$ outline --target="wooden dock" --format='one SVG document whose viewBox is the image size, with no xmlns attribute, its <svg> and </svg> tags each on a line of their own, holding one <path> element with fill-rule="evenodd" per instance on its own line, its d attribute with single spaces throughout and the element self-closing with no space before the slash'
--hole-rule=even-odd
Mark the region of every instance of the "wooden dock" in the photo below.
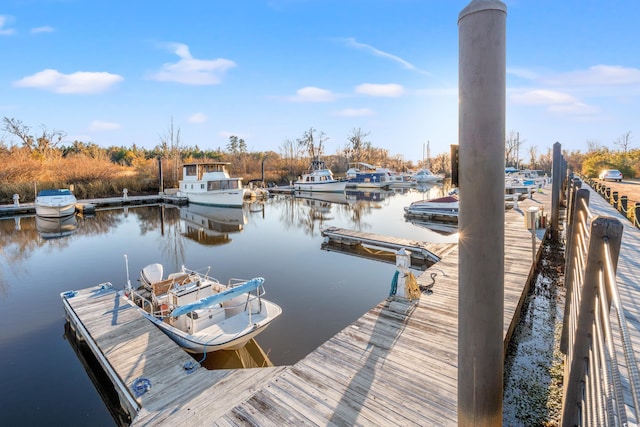
<svg viewBox="0 0 640 427">
<path fill-rule="evenodd" d="M 191 358 L 176 346 L 160 331 L 124 305 L 115 292 L 96 293 L 96 288 L 84 290 L 68 300 L 78 324 L 77 329 L 86 331 L 87 342 L 93 341 L 106 370 L 112 370 L 125 398 L 133 399 L 132 426 L 165 424 L 234 426 L 245 425 L 277 426 L 288 425 L 457 425 L 458 248 L 455 244 L 437 264 L 418 277 L 419 284 L 432 285 L 432 292 L 413 302 L 402 299 L 386 299 L 293 366 L 242 370 L 210 371 L 200 368 L 188 375 L 182 365 Z M 533 246 L 530 231 L 524 226 L 524 211 L 530 205 L 543 206 L 550 212 L 550 189 L 520 203 L 520 208 L 506 212 L 504 334 L 505 349 L 516 325 L 534 268 L 532 260 L 539 256 L 541 243 L 539 238 Z M 149 379 L 152 387 L 139 397 L 132 394 L 132 387 L 139 378 Z"/>
<path fill-rule="evenodd" d="M 129 206 L 165 203 L 183 205 L 188 203 L 188 198 L 174 195 L 160 194 L 156 195 L 135 196 L 104 198 L 79 200 L 76 204 L 76 211 L 80 213 L 89 214 L 94 213 L 96 208 L 104 208 L 114 206 Z M 21 203 L 17 205 L 0 205 L 0 217 L 19 215 L 29 215 L 35 214 L 35 203 Z"/>
<path fill-rule="evenodd" d="M 321 231 L 321 235 L 334 244 L 351 246 L 362 245 L 374 248 L 396 251 L 404 249 L 410 252 L 412 257 L 420 259 L 428 260 L 434 263 L 438 262 L 458 245 L 454 243 L 431 243 L 382 235 L 378 234 L 345 229 L 336 227 L 329 227 Z"/>
</svg>

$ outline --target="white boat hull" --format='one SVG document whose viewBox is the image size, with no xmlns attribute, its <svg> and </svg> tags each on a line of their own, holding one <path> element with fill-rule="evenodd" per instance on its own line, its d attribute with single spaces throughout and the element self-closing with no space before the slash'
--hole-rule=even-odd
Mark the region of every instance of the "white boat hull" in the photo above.
<svg viewBox="0 0 640 427">
<path fill-rule="evenodd" d="M 271 319 L 265 319 L 264 316 L 252 316 L 253 323 L 249 323 L 249 316 L 244 314 L 236 315 L 238 318 L 233 319 L 234 323 L 243 323 L 247 325 L 244 329 L 234 332 L 225 332 L 225 328 L 224 321 L 217 325 L 220 331 L 212 340 L 212 334 L 188 334 L 170 325 L 146 312 L 125 297 L 128 303 L 137 309 L 139 313 L 153 323 L 159 328 L 177 344 L 189 353 L 198 354 L 202 354 L 222 350 L 232 350 L 241 348 L 250 340 L 255 337 L 267 328 L 270 323 Z M 263 304 L 273 304 L 263 300 Z"/>
<path fill-rule="evenodd" d="M 69 216 L 75 214 L 76 207 L 75 202 L 68 204 L 62 205 L 48 206 L 36 204 L 36 215 L 41 217 L 52 218 L 57 218 Z"/>
<path fill-rule="evenodd" d="M 75 214 L 77 199 L 72 195 L 48 195 L 42 196 L 38 195 L 35 200 L 35 205 L 36 215 L 41 217 L 56 218 L 69 216 Z"/>
<path fill-rule="evenodd" d="M 348 181 L 327 181 L 329 182 L 305 183 L 300 183 L 298 182 L 294 183 L 294 188 L 296 191 L 313 192 L 344 192 Z"/>
<path fill-rule="evenodd" d="M 207 192 L 191 192 L 182 190 L 178 193 L 188 198 L 189 203 L 194 203 L 204 205 L 227 207 L 242 207 L 244 199 L 245 191 L 244 189 L 236 189 L 234 190 L 215 191 Z"/>
</svg>

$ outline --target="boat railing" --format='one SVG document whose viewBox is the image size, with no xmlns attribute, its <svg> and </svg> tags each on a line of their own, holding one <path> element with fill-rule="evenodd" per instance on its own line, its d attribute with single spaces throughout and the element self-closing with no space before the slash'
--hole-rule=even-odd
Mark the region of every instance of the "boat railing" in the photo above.
<svg viewBox="0 0 640 427">
<path fill-rule="evenodd" d="M 580 188 L 582 183 L 576 179 L 568 194 L 565 278 L 566 298 L 560 349 L 565 355 L 565 366 L 562 425 L 610 425 L 625 426 L 638 419 L 640 407 L 640 376 L 631 337 L 618 287 L 619 278 L 616 273 L 623 231 L 623 226 L 618 219 L 604 216 L 594 216 L 589 208 L 589 190 Z"/>
</svg>

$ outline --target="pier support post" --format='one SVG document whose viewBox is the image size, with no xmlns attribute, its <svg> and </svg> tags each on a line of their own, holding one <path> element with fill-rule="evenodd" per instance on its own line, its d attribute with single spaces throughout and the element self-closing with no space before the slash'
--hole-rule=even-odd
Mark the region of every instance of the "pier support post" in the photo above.
<svg viewBox="0 0 640 427">
<path fill-rule="evenodd" d="M 555 142 L 553 146 L 552 183 L 552 195 L 551 199 L 552 204 L 551 221 L 551 236 L 554 241 L 558 241 L 559 233 L 560 194 L 562 185 L 564 178 L 562 175 L 561 158 L 561 146 L 559 142 Z"/>
<path fill-rule="evenodd" d="M 458 425 L 463 426 L 493 426 L 502 424 L 503 370 L 504 254 L 504 165 L 505 131 L 506 57 L 506 4 L 496 0 L 472 0 L 460 13 L 458 22 L 459 32 L 459 181 L 460 197 L 459 228 L 460 236 L 459 243 Z"/>
</svg>

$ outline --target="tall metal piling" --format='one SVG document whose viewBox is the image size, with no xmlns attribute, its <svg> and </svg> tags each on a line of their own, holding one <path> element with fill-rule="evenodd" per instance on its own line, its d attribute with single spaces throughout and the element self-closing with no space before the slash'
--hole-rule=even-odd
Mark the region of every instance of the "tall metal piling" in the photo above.
<svg viewBox="0 0 640 427">
<path fill-rule="evenodd" d="M 502 424 L 503 374 L 504 252 L 504 172 L 506 71 L 506 6 L 502 1 L 488 0 L 473 0 L 460 13 L 458 22 L 459 32 L 459 177 L 460 203 L 459 226 L 459 304 L 458 369 L 458 425 L 463 426 L 493 426 Z"/>
</svg>

